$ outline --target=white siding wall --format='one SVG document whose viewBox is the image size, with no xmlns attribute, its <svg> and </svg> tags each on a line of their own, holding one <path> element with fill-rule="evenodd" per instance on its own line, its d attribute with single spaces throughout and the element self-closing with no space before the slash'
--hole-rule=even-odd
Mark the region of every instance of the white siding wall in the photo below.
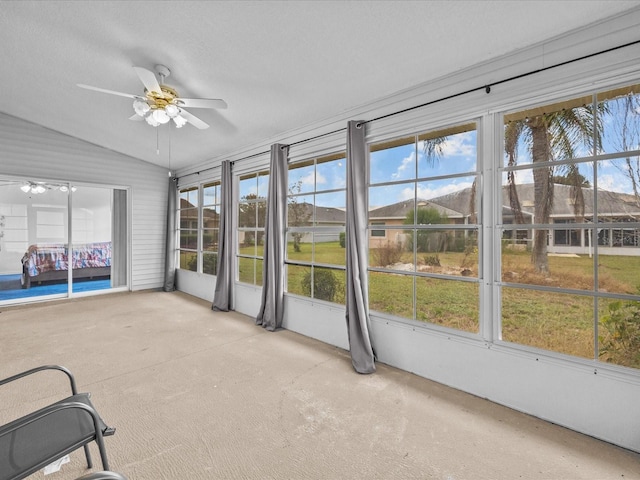
<svg viewBox="0 0 640 480">
<path fill-rule="evenodd" d="M 403 369 L 621 446 L 640 452 L 640 410 L 637 405 L 640 394 L 640 372 L 505 344 L 496 337 L 495 322 L 484 322 L 479 336 L 473 338 L 453 331 L 443 331 L 423 325 L 399 322 L 378 314 L 372 316 L 372 335 L 378 361 Z M 490 94 L 481 91 L 367 124 L 367 138 L 370 142 L 476 118 L 489 128 L 479 144 L 485 160 L 484 181 L 489 187 L 494 183 L 492 161 L 502 157 L 500 112 L 535 102 L 544 102 L 588 89 L 620 83 L 640 83 L 640 45 L 628 47 L 494 87 Z M 346 120 L 367 120 L 514 76 L 637 40 L 640 21 L 640 9 L 632 13 L 460 72 L 449 77 L 402 92 L 366 106 L 340 114 L 324 123 L 306 127 L 252 146 L 224 159 L 235 160 L 234 173 L 259 167 L 256 159 L 241 160 L 244 156 L 267 151 L 271 143 L 291 143 L 346 127 Z M 288 295 L 286 300 L 284 327 L 342 348 L 348 346 L 344 308 Z M 291 147 L 290 159 L 344 149 L 345 134 L 341 133 Z M 237 284 L 235 290 L 235 310 L 255 317 L 260 305 L 260 288 Z M 490 320 L 496 310 L 498 287 L 488 281 L 483 283 L 483 314 Z M 486 199 L 484 220 L 492 223 L 494 200 Z M 220 158 L 177 174 L 186 175 L 220 163 Z M 494 263 L 492 249 L 485 249 L 482 260 L 487 266 Z M 187 292 L 197 294 L 186 282 Z"/>
<path fill-rule="evenodd" d="M 0 175 L 37 180 L 41 179 L 66 181 L 111 186 L 128 187 L 130 192 L 130 216 L 131 290 L 158 288 L 163 285 L 168 173 L 166 169 L 120 154 L 16 118 L 0 113 Z"/>
</svg>

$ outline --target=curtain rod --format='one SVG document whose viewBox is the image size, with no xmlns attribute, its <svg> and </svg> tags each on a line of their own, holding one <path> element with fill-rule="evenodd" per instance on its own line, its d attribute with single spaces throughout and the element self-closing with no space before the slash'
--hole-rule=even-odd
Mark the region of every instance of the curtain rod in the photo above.
<svg viewBox="0 0 640 480">
<path fill-rule="evenodd" d="M 630 42 L 603 50 L 585 55 L 569 60 L 531 71 L 460 92 L 417 105 L 357 123 L 357 127 L 363 125 L 428 106 L 465 95 L 471 93 L 483 90 L 489 95 L 492 87 L 523 78 L 566 65 L 611 52 L 631 46 L 640 44 L 640 40 L 635 40 Z M 346 127 L 291 143 L 288 146 L 298 145 L 313 140 L 345 131 Z M 245 160 L 270 153 L 270 151 L 265 151 L 254 154 L 232 161 L 232 165 L 236 162 Z M 195 175 L 219 167 L 210 167 L 200 171 L 184 175 L 185 176 Z"/>
<path fill-rule="evenodd" d="M 358 123 L 358 126 L 383 119 L 427 106 L 478 91 L 485 90 L 488 95 L 491 91 L 491 87 L 516 80 L 576 62 L 624 48 L 634 45 L 639 44 L 640 40 L 637 40 L 596 52 L 538 69 L 514 76 L 478 87 L 473 88 L 418 105 Z"/>
</svg>

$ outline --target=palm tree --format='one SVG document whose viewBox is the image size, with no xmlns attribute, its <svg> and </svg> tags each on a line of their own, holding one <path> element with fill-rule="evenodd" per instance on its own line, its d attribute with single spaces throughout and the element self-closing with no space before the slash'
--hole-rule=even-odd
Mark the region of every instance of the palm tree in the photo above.
<svg viewBox="0 0 640 480">
<path fill-rule="evenodd" d="M 435 137 L 423 139 L 423 153 L 429 166 L 433 166 L 442 158 L 444 151 L 444 145 L 449 137 L 446 135 L 439 135 Z M 477 179 L 474 178 L 471 188 L 471 192 L 468 206 L 469 212 L 469 223 L 477 223 L 476 193 L 477 183 Z"/>
<path fill-rule="evenodd" d="M 638 115 L 640 112 L 640 96 L 637 86 L 629 88 L 629 92 L 613 100 L 612 109 L 619 114 L 613 116 L 613 130 L 617 136 L 611 140 L 616 148 L 620 151 L 626 152 L 640 148 L 640 121 L 638 121 Z M 630 181 L 637 206 L 640 206 L 640 158 L 627 155 L 624 160 L 624 165 L 615 164 Z"/>
<path fill-rule="evenodd" d="M 578 222 L 582 221 L 584 216 L 584 201 L 582 189 L 584 177 L 579 173 L 577 165 L 573 164 L 557 166 L 553 162 L 574 158 L 577 147 L 583 145 L 590 149 L 601 144 L 602 124 L 596 122 L 593 105 L 585 105 L 510 121 L 505 127 L 505 149 L 510 167 L 517 165 L 517 153 L 519 145 L 523 141 L 529 151 L 533 162 L 534 198 L 534 224 L 548 224 L 554 201 L 554 167 L 563 170 L 571 184 L 571 192 L 575 215 Z M 536 271 L 545 275 L 549 274 L 547 251 L 547 229 L 536 229 L 533 237 L 532 262 Z M 515 214 L 515 223 L 524 223 L 521 207 L 517 192 L 514 170 L 509 170 L 507 179 L 510 205 Z M 597 109 L 599 114 L 606 108 L 604 103 L 600 103 Z M 535 164 L 545 164 L 537 169 Z"/>
</svg>

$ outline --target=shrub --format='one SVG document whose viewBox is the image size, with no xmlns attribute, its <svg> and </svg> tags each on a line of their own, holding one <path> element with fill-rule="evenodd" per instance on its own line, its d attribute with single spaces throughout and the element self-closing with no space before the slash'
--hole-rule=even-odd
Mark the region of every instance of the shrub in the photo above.
<svg viewBox="0 0 640 480">
<path fill-rule="evenodd" d="M 372 249 L 371 253 L 375 266 L 380 266 L 384 267 L 398 263 L 401 259 L 403 251 L 401 243 L 388 241 L 380 247 Z"/>
<path fill-rule="evenodd" d="M 346 248 L 346 233 L 344 232 L 340 232 L 339 235 L 339 244 L 341 248 Z"/>
<path fill-rule="evenodd" d="M 424 257 L 424 261 L 425 265 L 432 266 L 441 266 L 440 259 L 437 253 L 434 255 L 425 255 Z"/>
<path fill-rule="evenodd" d="M 466 244 L 464 248 L 464 255 L 461 262 L 461 268 L 466 268 L 474 266 L 477 261 L 478 249 L 475 243 L 475 239 L 467 239 Z"/>
<path fill-rule="evenodd" d="M 203 254 L 203 273 L 214 275 L 218 274 L 217 273 L 217 261 L 218 257 L 217 252 L 213 254 Z"/>
<path fill-rule="evenodd" d="M 449 239 L 449 233 L 445 231 L 433 230 L 416 230 L 416 250 L 419 252 L 442 252 L 447 250 Z M 418 208 L 417 213 L 412 210 L 408 212 L 403 223 L 406 225 L 439 225 L 448 223 L 448 218 L 445 213 L 441 213 L 435 208 L 429 207 L 427 208 Z M 408 250 L 413 250 L 413 235 L 409 235 L 407 244 Z"/>
<path fill-rule="evenodd" d="M 609 314 L 603 317 L 601 323 L 604 331 L 603 335 L 599 335 L 600 349 L 600 356 L 604 356 L 607 362 L 636 368 L 640 367 L 640 301 L 622 301 L 618 300 L 608 304 Z"/>
<path fill-rule="evenodd" d="M 203 254 L 203 273 L 214 275 L 216 275 L 217 271 L 217 253 L 213 254 Z M 192 271 L 197 271 L 197 255 L 194 253 L 189 259 L 187 263 L 187 268 Z"/>
<path fill-rule="evenodd" d="M 311 280 L 312 274 L 311 270 L 307 271 L 301 281 L 302 290 L 306 296 L 327 301 L 333 301 L 339 285 L 339 281 L 331 270 L 327 269 L 321 269 L 315 268 L 313 271 L 313 296 L 311 290 Z"/>
</svg>

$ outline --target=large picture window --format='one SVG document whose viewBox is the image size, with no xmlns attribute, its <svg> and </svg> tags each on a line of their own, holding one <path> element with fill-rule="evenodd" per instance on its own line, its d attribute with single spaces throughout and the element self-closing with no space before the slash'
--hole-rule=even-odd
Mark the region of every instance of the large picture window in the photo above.
<svg viewBox="0 0 640 480">
<path fill-rule="evenodd" d="M 219 224 L 220 212 L 220 181 L 203 184 L 202 226 L 202 273 L 212 275 L 216 275 L 217 270 L 218 250 Z"/>
<path fill-rule="evenodd" d="M 589 359 L 596 359 L 636 368 L 640 367 L 640 248 L 638 241 L 640 222 L 640 86 L 634 85 L 510 113 L 504 116 L 504 162 L 502 168 L 502 200 L 502 219 L 496 238 L 514 239 L 517 232 L 526 232 L 526 240 L 521 242 L 503 241 L 501 257 L 501 331 L 503 340 Z"/>
<path fill-rule="evenodd" d="M 370 147 L 369 176 L 369 297 L 371 310 L 407 319 L 421 321 L 474 333 L 479 331 L 478 207 L 479 201 L 476 123 L 469 123 L 440 130 L 375 144 Z"/>
<path fill-rule="evenodd" d="M 289 166 L 288 176 L 287 237 L 287 292 L 311 298 L 345 304 L 345 265 L 346 251 L 345 247 L 346 167 L 344 152 L 333 155 L 294 163 Z"/>
<path fill-rule="evenodd" d="M 241 282 L 256 285 L 262 285 L 262 271 L 264 247 L 264 231 L 266 215 L 266 203 L 268 191 L 269 171 L 263 171 L 241 176 L 239 180 L 238 198 L 237 259 L 237 280 Z"/>
<path fill-rule="evenodd" d="M 220 204 L 220 181 L 213 181 L 201 185 L 184 188 L 179 191 L 179 197 L 180 201 L 178 214 L 179 220 L 179 248 L 180 268 L 210 275 L 215 275 L 217 270 L 217 262 Z"/>
<path fill-rule="evenodd" d="M 181 269 L 193 271 L 197 271 L 198 261 L 198 242 L 199 212 L 199 191 L 198 186 L 181 189 L 179 192 L 179 210 L 178 214 L 179 220 L 179 265 Z"/>
</svg>

